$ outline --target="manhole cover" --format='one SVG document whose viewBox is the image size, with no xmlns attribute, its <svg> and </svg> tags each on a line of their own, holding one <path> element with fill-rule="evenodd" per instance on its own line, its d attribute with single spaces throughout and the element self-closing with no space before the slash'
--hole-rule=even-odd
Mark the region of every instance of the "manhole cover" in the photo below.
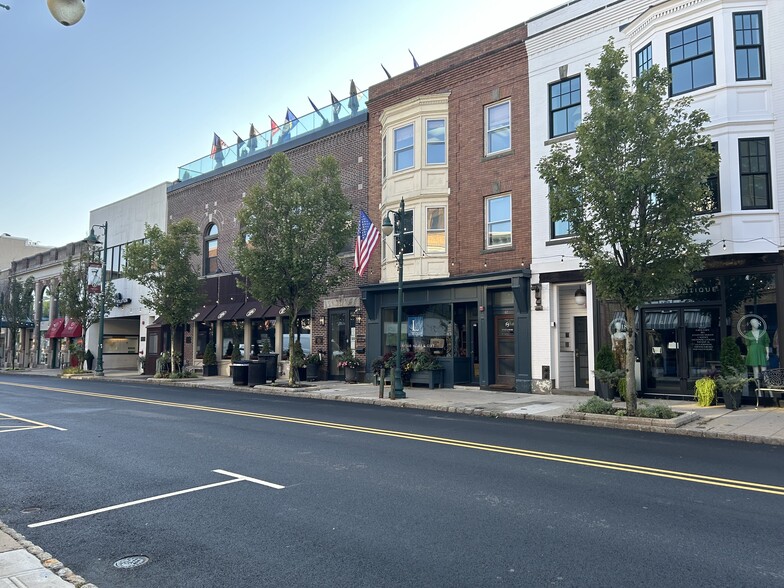
<svg viewBox="0 0 784 588">
<path fill-rule="evenodd" d="M 141 555 L 136 555 L 122 558 L 114 562 L 113 566 L 117 568 L 125 569 L 138 567 L 143 565 L 150 561 L 148 557 Z"/>
<path fill-rule="evenodd" d="M 38 507 L 28 507 L 21 510 L 21 512 L 25 514 L 36 513 L 38 512 L 42 509 Z"/>
</svg>

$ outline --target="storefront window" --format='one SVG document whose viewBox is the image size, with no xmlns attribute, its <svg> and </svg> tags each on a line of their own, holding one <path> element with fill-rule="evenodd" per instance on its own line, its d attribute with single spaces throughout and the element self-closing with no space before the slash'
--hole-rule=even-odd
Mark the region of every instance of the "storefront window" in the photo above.
<svg viewBox="0 0 784 588">
<path fill-rule="evenodd" d="M 751 374 L 760 369 L 780 367 L 780 357 L 776 299 L 775 275 L 770 273 L 732 275 L 724 278 L 724 282 L 728 321 L 730 330 L 729 335 L 735 338 Z"/>
<path fill-rule="evenodd" d="M 299 340 L 304 354 L 306 355 L 311 352 L 311 323 L 310 316 L 298 317 L 295 326 L 295 339 Z M 290 318 L 284 317 L 282 322 L 283 334 L 283 359 L 288 359 L 289 346 Z"/>
<path fill-rule="evenodd" d="M 233 320 L 231 321 L 222 321 L 222 331 L 223 333 L 221 347 L 222 359 L 230 359 L 235 348 L 238 347 L 240 353 L 244 358 L 244 320 Z"/>
<path fill-rule="evenodd" d="M 251 355 L 257 355 L 263 351 L 265 346 L 266 341 L 270 352 L 275 352 L 275 340 L 276 318 L 251 320 Z"/>
<path fill-rule="evenodd" d="M 207 345 L 214 337 L 213 332 L 214 326 L 214 322 L 206 323 L 201 322 L 197 324 L 196 351 L 196 358 L 202 359 Z"/>
<path fill-rule="evenodd" d="M 437 356 L 448 357 L 453 356 L 453 343 L 452 339 L 453 327 L 450 304 L 438 304 L 437 305 L 409 306 L 403 308 L 402 326 L 403 352 L 414 351 L 427 351 Z M 394 353 L 397 348 L 397 313 L 395 308 L 383 309 L 383 353 Z"/>
</svg>

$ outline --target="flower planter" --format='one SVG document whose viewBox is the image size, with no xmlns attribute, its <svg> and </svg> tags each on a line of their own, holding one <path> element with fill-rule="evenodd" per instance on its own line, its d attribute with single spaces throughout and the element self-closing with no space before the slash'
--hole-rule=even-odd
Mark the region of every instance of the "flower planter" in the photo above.
<svg viewBox="0 0 784 588">
<path fill-rule="evenodd" d="M 319 364 L 310 363 L 306 365 L 306 379 L 309 381 L 314 381 L 318 380 L 319 376 Z"/>
<path fill-rule="evenodd" d="M 203 365 L 202 371 L 202 375 L 206 377 L 209 376 L 218 376 L 218 368 L 217 364 L 211 364 L 209 365 Z"/>
<path fill-rule="evenodd" d="M 277 363 L 278 353 L 262 353 L 258 356 L 260 361 L 266 361 L 266 379 L 271 382 L 275 382 L 277 375 Z"/>
<path fill-rule="evenodd" d="M 727 391 L 723 392 L 723 397 L 724 403 L 726 408 L 732 410 L 738 410 L 741 406 L 743 390 L 736 390 L 734 391 Z"/>
<path fill-rule="evenodd" d="M 348 383 L 357 383 L 357 368 L 351 367 L 344 367 L 345 381 Z"/>
<path fill-rule="evenodd" d="M 247 363 L 238 362 L 231 364 L 232 378 L 234 385 L 247 386 L 248 384 L 248 376 L 249 364 Z"/>
<path fill-rule="evenodd" d="M 267 366 L 267 362 L 263 360 L 251 360 L 248 366 L 248 379 L 247 383 L 250 386 L 267 384 L 266 372 Z"/>
<path fill-rule="evenodd" d="M 437 386 L 442 389 L 443 385 L 443 379 L 444 369 L 438 369 L 436 370 L 424 370 L 410 373 L 410 381 L 411 385 L 418 384 L 426 384 L 431 389 Z"/>
</svg>

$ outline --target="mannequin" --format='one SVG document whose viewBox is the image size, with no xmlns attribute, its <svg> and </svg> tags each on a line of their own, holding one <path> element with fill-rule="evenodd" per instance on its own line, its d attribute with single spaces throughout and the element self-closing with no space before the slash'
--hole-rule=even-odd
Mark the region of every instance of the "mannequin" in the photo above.
<svg viewBox="0 0 784 588">
<path fill-rule="evenodd" d="M 766 331 L 761 328 L 762 324 L 757 318 L 751 318 L 749 322 L 750 328 L 744 335 L 747 348 L 746 365 L 752 367 L 754 378 L 758 379 L 761 371 L 766 371 L 770 352 L 770 339 Z"/>
</svg>

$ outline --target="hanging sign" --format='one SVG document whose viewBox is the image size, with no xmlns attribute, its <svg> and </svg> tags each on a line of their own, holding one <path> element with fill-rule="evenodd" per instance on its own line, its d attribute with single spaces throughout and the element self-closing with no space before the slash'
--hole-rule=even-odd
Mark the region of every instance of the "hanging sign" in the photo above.
<svg viewBox="0 0 784 588">
<path fill-rule="evenodd" d="M 101 293 L 101 270 L 102 266 L 100 263 L 92 262 L 88 264 L 87 273 L 87 290 L 89 294 L 97 294 Z"/>
</svg>

